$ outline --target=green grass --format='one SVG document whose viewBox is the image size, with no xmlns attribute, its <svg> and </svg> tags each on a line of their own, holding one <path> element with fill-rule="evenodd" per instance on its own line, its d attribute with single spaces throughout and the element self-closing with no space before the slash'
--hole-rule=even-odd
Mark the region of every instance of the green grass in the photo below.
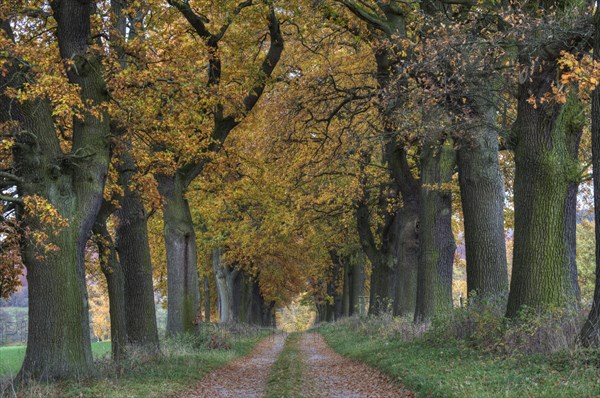
<svg viewBox="0 0 600 398">
<path fill-rule="evenodd" d="M 10 346 L 6 347 L 0 347 L 0 378 L 8 376 L 14 376 L 19 371 L 25 354 L 25 346 Z M 95 359 L 100 359 L 110 355 L 111 346 L 111 342 L 101 342 L 97 343 L 92 343 L 92 351 Z"/>
<path fill-rule="evenodd" d="M 345 326 L 324 326 L 319 330 L 333 349 L 343 355 L 365 362 L 398 380 L 408 388 L 418 393 L 420 397 L 438 397 L 442 398 L 461 397 L 489 398 L 494 397 L 600 397 L 600 371 L 597 365 L 598 353 L 585 353 L 525 356 L 519 355 L 506 356 L 483 353 L 459 344 L 449 342 L 432 344 L 423 339 L 406 342 L 364 335 Z"/>
<path fill-rule="evenodd" d="M 283 350 L 272 368 L 266 390 L 265 398 L 278 398 L 282 397 L 291 398 L 301 397 L 300 389 L 302 385 L 302 363 L 298 346 L 301 335 L 297 333 L 293 333 L 287 336 Z"/>
<path fill-rule="evenodd" d="M 62 382 L 33 385 L 19 392 L 19 397 L 54 397 L 67 398 L 72 397 L 101 398 L 120 398 L 141 397 L 145 398 L 172 397 L 193 386 L 206 374 L 240 356 L 246 355 L 263 336 L 259 335 L 254 337 L 240 338 L 232 342 L 230 350 L 211 350 L 202 346 L 193 346 L 194 341 L 182 340 L 168 340 L 162 343 L 163 356 L 157 359 L 151 360 L 140 358 L 135 358 L 123 364 L 124 371 L 120 372 L 114 364 L 107 358 L 97 361 L 100 377 L 78 382 Z"/>
</svg>

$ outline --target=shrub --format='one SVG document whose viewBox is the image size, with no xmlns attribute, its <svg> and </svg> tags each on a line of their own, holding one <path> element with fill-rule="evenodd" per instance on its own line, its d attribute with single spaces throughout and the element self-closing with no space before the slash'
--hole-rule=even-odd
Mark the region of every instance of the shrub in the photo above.
<svg viewBox="0 0 600 398">
<path fill-rule="evenodd" d="M 435 344 L 445 344 L 449 341 L 463 342 L 474 348 L 489 352 L 495 352 L 505 354 L 521 353 L 525 354 L 542 353 L 553 353 L 574 348 L 577 342 L 578 333 L 584 320 L 582 314 L 578 311 L 558 310 L 554 309 L 536 310 L 524 307 L 515 319 L 509 319 L 503 316 L 504 308 L 493 303 L 478 301 L 472 301 L 464 308 L 455 309 L 447 314 L 437 317 L 432 321 L 431 326 L 425 336 L 428 341 Z"/>
<path fill-rule="evenodd" d="M 583 315 L 577 310 L 535 310 L 531 308 L 524 307 L 510 325 L 503 338 L 504 352 L 508 353 L 521 352 L 525 354 L 540 353 L 553 353 L 570 350 L 576 347 L 579 334 L 584 321 Z"/>
</svg>

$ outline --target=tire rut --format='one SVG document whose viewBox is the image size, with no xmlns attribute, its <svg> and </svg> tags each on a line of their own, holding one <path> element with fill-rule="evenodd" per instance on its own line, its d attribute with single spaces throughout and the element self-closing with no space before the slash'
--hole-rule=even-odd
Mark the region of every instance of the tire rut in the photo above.
<svg viewBox="0 0 600 398">
<path fill-rule="evenodd" d="M 303 396 L 307 398 L 401 398 L 417 397 L 414 393 L 407 390 L 401 385 L 394 382 L 388 377 L 379 371 L 359 362 L 342 356 L 334 352 L 326 343 L 321 335 L 316 333 L 304 334 L 300 342 L 300 351 L 303 361 Z"/>
<path fill-rule="evenodd" d="M 257 345 L 249 355 L 235 360 L 229 364 L 206 375 L 192 391 L 180 396 L 182 398 L 259 398 L 264 395 L 265 387 L 273 364 L 277 359 L 283 347 L 285 337 L 281 334 L 277 334 L 272 337 L 267 337 Z"/>
</svg>

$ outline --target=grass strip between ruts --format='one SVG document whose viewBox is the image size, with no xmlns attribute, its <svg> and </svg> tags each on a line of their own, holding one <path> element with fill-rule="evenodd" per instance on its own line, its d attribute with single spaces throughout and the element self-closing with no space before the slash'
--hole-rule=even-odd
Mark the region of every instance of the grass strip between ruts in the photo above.
<svg viewBox="0 0 600 398">
<path fill-rule="evenodd" d="M 277 360 L 273 365 L 269 379 L 267 384 L 265 398 L 298 398 L 302 397 L 301 391 L 302 389 L 302 377 L 303 365 L 299 349 L 299 343 L 302 335 L 298 333 L 292 333 L 287 337 L 282 351 Z"/>
</svg>

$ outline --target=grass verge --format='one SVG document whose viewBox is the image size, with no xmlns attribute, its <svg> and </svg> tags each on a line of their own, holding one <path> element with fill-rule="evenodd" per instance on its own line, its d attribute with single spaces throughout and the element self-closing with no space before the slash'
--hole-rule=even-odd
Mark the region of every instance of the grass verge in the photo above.
<svg viewBox="0 0 600 398">
<path fill-rule="evenodd" d="M 142 357 L 129 359 L 122 366 L 123 371 L 118 370 L 114 363 L 107 358 L 96 362 L 100 374 L 97 378 L 75 382 L 38 383 L 16 392 L 18 398 L 43 397 L 129 398 L 134 397 L 155 398 L 172 397 L 193 386 L 205 375 L 236 358 L 247 354 L 265 334 L 261 333 L 257 335 L 232 339 L 228 349 L 210 349 L 205 341 L 199 342 L 195 337 L 183 337 L 165 340 L 162 345 L 163 356 L 150 360 Z M 0 387 L 0 397 L 14 397 L 12 386 L 5 383 L 4 393 Z"/>
<path fill-rule="evenodd" d="M 298 347 L 301 334 L 297 333 L 291 333 L 286 339 L 284 347 L 277 360 L 274 364 L 267 384 L 265 398 L 279 398 L 283 397 L 290 398 L 298 398 L 302 397 L 301 393 L 302 381 L 302 363 Z"/>
<path fill-rule="evenodd" d="M 0 347 L 0 379 L 6 377 L 14 377 L 19 371 L 24 358 L 26 346 L 8 346 L 6 347 Z M 92 349 L 93 355 L 96 360 L 102 359 L 110 355 L 111 349 L 111 342 L 99 342 L 97 343 L 92 343 Z"/>
<path fill-rule="evenodd" d="M 347 325 L 328 325 L 320 327 L 320 331 L 330 346 L 340 354 L 365 362 L 403 383 L 407 388 L 416 392 L 422 397 L 438 397 L 442 398 L 461 397 L 493 398 L 498 397 L 600 397 L 600 371 L 598 367 L 598 352 L 575 351 L 568 353 L 524 355 L 514 354 L 509 356 L 487 353 L 459 344 L 455 341 L 431 344 L 427 339 L 419 338 L 409 341 L 366 335 L 352 329 Z"/>
</svg>

